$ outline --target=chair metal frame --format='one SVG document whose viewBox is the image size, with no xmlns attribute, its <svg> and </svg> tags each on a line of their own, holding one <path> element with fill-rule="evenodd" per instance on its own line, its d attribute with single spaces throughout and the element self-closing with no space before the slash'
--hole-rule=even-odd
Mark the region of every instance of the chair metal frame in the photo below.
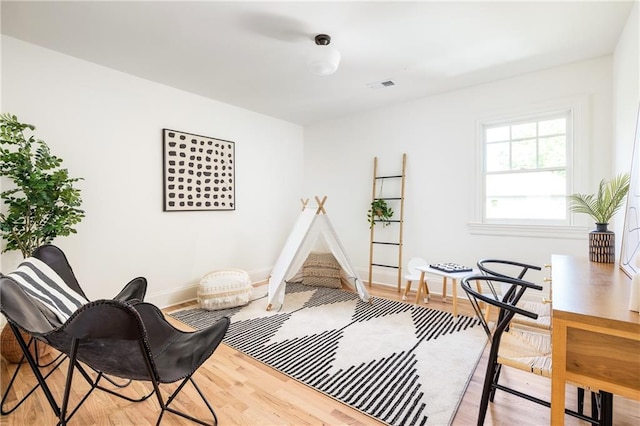
<svg viewBox="0 0 640 426">
<path fill-rule="evenodd" d="M 520 280 L 524 279 L 525 275 L 531 270 L 540 271 L 541 267 L 520 262 L 500 259 L 489 258 L 487 259 L 482 259 L 477 262 L 478 269 L 486 276 L 518 279 Z M 504 274 L 486 266 L 489 264 L 504 265 L 520 268 L 517 276 Z M 488 286 L 495 299 L 500 299 L 494 286 Z"/>
<path fill-rule="evenodd" d="M 33 393 L 41 385 L 37 383 L 16 403 L 10 408 L 5 408 L 5 405 L 10 394 L 14 383 L 26 359 L 22 345 L 23 354 L 18 362 L 15 370 L 11 377 L 0 402 L 0 415 L 6 415 L 10 414 L 22 405 Z M 55 356 L 53 360 L 43 364 L 40 363 L 40 354 L 37 343 L 38 341 L 31 336 L 26 344 L 27 349 L 33 346 L 35 364 L 40 371 L 51 366 L 53 366 L 43 377 L 45 381 L 66 359 L 65 353 L 61 353 Z M 12 327 L 11 329 L 15 337 L 15 332 Z"/>
<path fill-rule="evenodd" d="M 542 268 L 538 266 L 510 260 L 496 259 L 489 258 L 487 259 L 482 259 L 477 262 L 477 266 L 483 273 L 487 275 L 500 277 L 507 278 L 512 278 L 523 279 L 528 271 L 533 270 L 540 271 Z M 515 266 L 521 268 L 520 272 L 518 273 L 517 277 L 499 272 L 493 269 L 488 268 L 486 264 L 499 264 L 511 266 Z"/>
</svg>

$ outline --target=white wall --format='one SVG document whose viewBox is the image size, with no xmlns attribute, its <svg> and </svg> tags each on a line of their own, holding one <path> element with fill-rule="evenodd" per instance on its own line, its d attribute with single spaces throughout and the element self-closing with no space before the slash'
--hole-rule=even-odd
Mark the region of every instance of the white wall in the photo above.
<svg viewBox="0 0 640 426">
<path fill-rule="evenodd" d="M 370 233 L 365 219 L 370 200 L 373 156 L 378 156 L 380 173 L 397 173 L 403 151 L 408 154 L 404 264 L 413 256 L 422 256 L 431 261 L 454 261 L 471 265 L 480 257 L 503 257 L 544 264 L 552 253 L 586 254 L 587 239 L 527 238 L 470 235 L 467 224 L 473 220 L 476 121 L 487 116 L 565 98 L 586 97 L 590 124 L 585 139 L 589 147 L 584 166 L 591 170 L 591 186 L 614 170 L 627 170 L 630 141 L 626 135 L 634 127 L 638 96 L 638 7 L 636 3 L 613 58 L 606 57 L 427 98 L 304 128 L 304 165 L 301 129 L 297 126 L 91 64 L 7 37 L 2 36 L 2 109 L 38 126 L 38 133 L 65 161 L 72 174 L 86 178 L 81 184 L 87 217 L 78 228 L 79 234 L 56 241 L 66 252 L 91 298 L 111 296 L 127 279 L 140 274 L 149 277 L 151 301 L 165 305 L 193 295 L 193 285 L 202 274 L 214 268 L 237 267 L 248 270 L 256 280 L 266 277 L 295 219 L 299 196 L 329 195 L 326 207 L 351 258 L 366 280 Z M 162 213 L 161 129 L 166 127 L 235 141 L 238 164 L 237 187 L 238 209 L 234 212 Z M 2 256 L 2 271 L 12 268 L 18 261 L 16 253 Z M 381 269 L 373 278 L 395 284 L 393 272 Z M 615 125 L 615 149 L 610 147 Z"/>
<path fill-rule="evenodd" d="M 595 188 L 599 180 L 610 175 L 612 162 L 611 147 L 611 83 L 611 56 L 543 71 L 394 106 L 305 128 L 305 193 L 326 192 L 332 202 L 329 206 L 335 226 L 356 268 L 360 270 L 366 281 L 368 275 L 369 233 L 366 215 L 371 199 L 373 157 L 378 156 L 381 174 L 397 173 L 400 169 L 402 152 L 408 154 L 404 238 L 404 267 L 411 257 L 420 256 L 431 262 L 455 262 L 472 265 L 481 257 L 507 258 L 541 265 L 549 262 L 551 254 L 587 255 L 587 232 L 579 239 L 509 237 L 471 235 L 467 225 L 474 220 L 473 209 L 476 195 L 477 127 L 478 120 L 497 113 L 509 113 L 528 106 L 542 104 L 566 98 L 586 99 L 588 125 L 582 141 L 588 152 L 580 153 L 591 173 L 589 186 Z M 387 269 L 379 269 L 373 280 L 395 284 L 395 271 Z"/>
<path fill-rule="evenodd" d="M 247 270 L 255 281 L 267 278 L 298 212 L 302 175 L 303 131 L 299 126 L 154 83 L 3 36 L 2 41 L 2 110 L 17 115 L 20 120 L 36 125 L 37 135 L 48 143 L 54 153 L 62 158 L 71 175 L 84 178 L 80 184 L 86 217 L 77 228 L 79 234 L 56 239 L 54 243 L 63 249 L 90 299 L 113 296 L 131 278 L 142 275 L 149 280 L 148 299 L 162 306 L 195 297 L 195 284 L 206 272 L 221 268 L 238 268 Z M 162 131 L 163 127 L 233 141 L 236 151 L 236 210 L 227 212 L 162 212 Z M 2 256 L 2 272 L 13 269 L 19 260 L 19 253 L 13 252 Z"/>
<path fill-rule="evenodd" d="M 640 105 L 640 32 L 639 28 L 640 14 L 640 6 L 636 1 L 618 42 L 613 58 L 613 90 L 614 95 L 613 114 L 614 136 L 614 167 L 617 172 L 628 172 L 631 165 L 631 159 Z M 623 221 L 618 220 L 615 229 L 617 235 L 622 235 Z M 640 141 L 636 141 L 636 155 L 640 155 Z M 639 171 L 635 171 L 634 175 L 637 180 L 640 175 Z M 625 216 L 622 212 L 619 217 Z"/>
</svg>

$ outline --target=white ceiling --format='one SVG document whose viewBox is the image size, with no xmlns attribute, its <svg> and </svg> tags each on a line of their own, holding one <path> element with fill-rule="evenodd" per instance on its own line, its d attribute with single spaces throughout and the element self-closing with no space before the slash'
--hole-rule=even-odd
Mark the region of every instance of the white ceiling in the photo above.
<svg viewBox="0 0 640 426">
<path fill-rule="evenodd" d="M 303 125 L 352 114 L 379 107 L 612 53 L 634 1 L 435 2 L 431 1 L 325 2 L 162 1 L 60 2 L 3 1 L 1 29 L 4 34 L 114 69 L 227 103 Z M 313 76 L 305 67 L 307 52 L 315 47 L 313 37 L 319 33 L 328 33 L 343 56 L 338 72 L 329 76 Z M 372 90 L 366 84 L 392 79 L 396 86 Z"/>
</svg>

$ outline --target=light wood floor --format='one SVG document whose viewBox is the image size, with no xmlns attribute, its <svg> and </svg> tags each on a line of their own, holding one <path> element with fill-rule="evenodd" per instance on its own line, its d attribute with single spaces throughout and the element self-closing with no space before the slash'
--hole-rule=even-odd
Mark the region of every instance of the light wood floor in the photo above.
<svg viewBox="0 0 640 426">
<path fill-rule="evenodd" d="M 211 358 L 201 367 L 194 377 L 209 399 L 216 411 L 221 426 L 228 425 L 376 425 L 381 423 L 349 407 L 307 387 L 231 348 L 221 345 Z M 141 403 L 130 403 L 96 390 L 71 420 L 71 425 L 154 425 L 158 416 L 157 403 L 153 398 Z M 489 408 L 485 425 L 548 425 L 550 416 L 547 408 L 498 391 L 494 402 Z M 0 418 L 1 425 L 54 425 L 56 421 L 43 393 L 38 391 L 14 413 Z M 452 425 L 474 425 L 476 421 L 487 357 L 486 350 L 471 380 Z M 548 400 L 550 396 L 550 380 L 530 374 L 504 368 L 500 383 L 519 387 L 526 392 Z M 614 425 L 640 425 L 640 402 L 614 397 Z M 188 384 L 176 402 L 176 408 L 184 409 L 194 416 L 207 419 L 207 412 L 195 391 Z M 375 285 L 370 290 L 371 295 L 400 300 L 400 295 L 393 289 Z M 58 370 L 48 381 L 56 395 L 62 395 L 65 374 Z M 8 378 L 16 367 L 3 359 L 0 364 L 2 390 L 6 389 Z M 187 425 L 194 424 L 169 413 L 163 417 L 163 425 Z M 33 381 L 33 375 L 24 368 L 24 379 L 17 383 L 17 393 L 22 393 Z M 76 402 L 88 387 L 82 379 L 75 377 L 73 390 Z M 443 303 L 438 295 L 433 295 L 428 307 L 450 311 L 451 302 Z M 472 314 L 471 306 L 461 300 L 458 306 L 460 314 Z M 130 390 L 139 393 L 149 388 L 148 384 L 135 383 Z M 568 417 L 566 424 L 571 425 L 589 424 Z M 568 389 L 567 396 L 575 395 L 575 389 Z M 176 325 L 189 329 L 176 321 Z M 173 387 L 165 385 L 164 390 Z M 16 394 L 9 396 L 15 400 Z"/>
</svg>

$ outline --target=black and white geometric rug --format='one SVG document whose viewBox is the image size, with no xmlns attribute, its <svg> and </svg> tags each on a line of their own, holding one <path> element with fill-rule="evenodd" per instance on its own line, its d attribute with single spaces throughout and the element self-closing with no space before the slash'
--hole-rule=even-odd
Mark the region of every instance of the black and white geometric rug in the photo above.
<svg viewBox="0 0 640 426">
<path fill-rule="evenodd" d="M 195 328 L 203 328 L 228 315 L 232 323 L 224 339 L 224 343 L 342 402 L 391 425 L 445 425 L 450 423 L 487 341 L 484 331 L 475 318 L 459 315 L 456 321 L 450 313 L 379 298 L 372 298 L 373 303 L 362 302 L 356 294 L 346 291 L 288 283 L 283 307 L 278 311 L 266 311 L 266 298 L 258 299 L 246 306 L 220 311 L 189 309 L 171 313 L 173 317 Z"/>
</svg>

